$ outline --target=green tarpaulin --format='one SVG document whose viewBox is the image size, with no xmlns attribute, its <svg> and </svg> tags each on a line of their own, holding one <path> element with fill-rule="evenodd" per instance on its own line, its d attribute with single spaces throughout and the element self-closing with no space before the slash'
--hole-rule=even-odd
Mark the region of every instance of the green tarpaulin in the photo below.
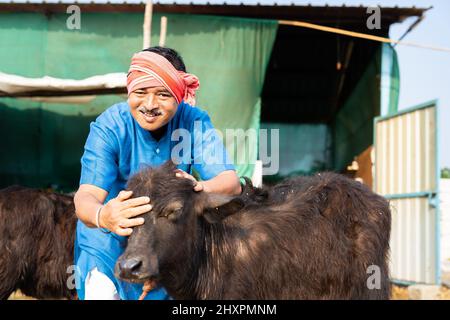
<svg viewBox="0 0 450 320">
<path fill-rule="evenodd" d="M 380 51 L 378 51 L 367 67 L 364 73 L 351 94 L 337 114 L 331 126 L 333 134 L 333 144 L 334 148 L 333 157 L 333 167 L 339 170 L 345 169 L 352 161 L 359 154 L 372 144 L 373 120 L 380 113 L 380 89 L 379 80 L 381 61 Z"/>
<path fill-rule="evenodd" d="M 269 129 L 279 129 L 279 150 L 280 154 L 279 161 L 279 170 L 276 175 L 268 176 L 264 176 L 265 182 L 275 182 L 287 177 L 299 175 L 307 175 L 332 168 L 330 161 L 331 157 L 331 153 L 332 141 L 329 127 L 325 124 L 299 124 L 277 123 L 266 123 L 262 122 L 260 128 Z"/>
<path fill-rule="evenodd" d="M 367 67 L 364 73 L 351 94 L 337 115 L 332 125 L 333 130 L 334 152 L 333 168 L 336 170 L 343 170 L 357 156 L 373 143 L 373 119 L 377 116 L 386 112 L 390 114 L 397 112 L 399 95 L 399 69 L 397 57 L 395 50 L 389 44 L 382 44 Z"/>
<path fill-rule="evenodd" d="M 395 113 L 398 106 L 399 82 L 399 72 L 396 51 L 389 45 L 381 45 L 366 67 L 364 72 L 349 96 L 343 103 L 339 110 L 329 123 L 276 123 L 268 122 L 260 124 L 262 128 L 273 129 L 279 129 L 280 142 L 279 147 L 280 154 L 279 171 L 277 175 L 264 177 L 266 182 L 274 182 L 293 175 L 307 175 L 324 170 L 341 171 L 351 164 L 352 160 L 373 143 L 373 120 L 383 109 L 388 113 Z M 322 106 L 326 108 L 333 109 L 329 106 Z M 303 105 L 298 105 L 299 110 Z"/>
</svg>

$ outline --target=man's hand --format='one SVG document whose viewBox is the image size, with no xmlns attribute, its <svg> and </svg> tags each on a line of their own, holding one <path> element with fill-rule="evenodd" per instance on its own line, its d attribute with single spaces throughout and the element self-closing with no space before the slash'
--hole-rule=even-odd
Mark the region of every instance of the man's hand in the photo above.
<svg viewBox="0 0 450 320">
<path fill-rule="evenodd" d="M 180 169 L 176 169 L 175 172 L 176 176 L 180 178 L 185 178 L 193 181 L 194 185 L 194 191 L 201 192 L 199 191 L 203 191 L 207 192 L 206 187 L 203 183 L 198 181 L 191 175 L 184 171 Z"/>
<path fill-rule="evenodd" d="M 151 210 L 152 208 L 149 197 L 141 197 L 130 199 L 133 191 L 121 191 L 116 198 L 112 199 L 101 209 L 99 221 L 100 227 L 105 228 L 121 236 L 128 236 L 133 232 L 132 227 L 141 225 L 145 222 L 143 217 L 135 218 L 136 217 Z"/>
<path fill-rule="evenodd" d="M 230 170 L 224 171 L 219 174 L 213 178 L 209 180 L 203 181 L 198 181 L 191 175 L 184 171 L 180 169 L 176 169 L 175 172 L 176 176 L 181 178 L 185 178 L 193 181 L 194 185 L 194 190 L 198 192 L 201 191 L 221 194 L 236 195 L 241 193 L 241 186 L 238 178 L 234 170 Z"/>
</svg>

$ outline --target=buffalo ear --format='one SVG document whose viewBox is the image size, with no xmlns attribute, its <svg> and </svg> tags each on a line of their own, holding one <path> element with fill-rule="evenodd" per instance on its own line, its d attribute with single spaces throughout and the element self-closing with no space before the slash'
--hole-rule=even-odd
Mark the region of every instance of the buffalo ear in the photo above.
<svg viewBox="0 0 450 320">
<path fill-rule="evenodd" d="M 242 184 L 241 182 L 242 192 L 240 193 L 245 194 L 247 192 L 251 192 L 253 193 L 255 189 L 254 187 L 251 179 L 245 176 L 242 176 L 244 177 L 240 177 L 245 180 L 245 184 Z"/>
<path fill-rule="evenodd" d="M 228 216 L 233 214 L 239 211 L 243 208 L 245 204 L 243 200 L 239 197 L 234 197 L 222 195 L 214 194 L 206 194 L 203 200 L 203 206 L 198 207 L 199 215 L 203 216 L 207 222 L 212 223 L 218 223 Z"/>
<path fill-rule="evenodd" d="M 252 203 L 261 203 L 267 200 L 268 198 L 268 191 L 264 189 L 258 187 L 254 187 L 252 182 L 250 178 L 243 176 L 245 177 L 240 177 L 245 180 L 245 184 L 240 183 L 242 188 L 241 197 L 246 200 L 245 201 L 247 204 Z"/>
</svg>

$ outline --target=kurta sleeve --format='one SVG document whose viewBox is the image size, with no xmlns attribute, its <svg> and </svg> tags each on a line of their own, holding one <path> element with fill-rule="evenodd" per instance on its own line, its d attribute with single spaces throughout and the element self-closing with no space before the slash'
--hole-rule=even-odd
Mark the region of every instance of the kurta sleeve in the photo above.
<svg viewBox="0 0 450 320">
<path fill-rule="evenodd" d="M 205 111 L 200 117 L 195 120 L 193 132 L 194 139 L 193 154 L 193 169 L 198 172 L 202 180 L 208 180 L 227 170 L 236 170 L 233 164 L 230 160 L 225 147 L 223 143 L 222 136 L 214 127 L 209 117 Z"/>
<path fill-rule="evenodd" d="M 108 116 L 103 114 L 96 119 L 96 121 L 91 123 L 90 130 L 84 149 L 84 153 L 81 159 L 81 171 L 80 184 L 90 184 L 101 188 L 108 192 L 109 192 L 118 174 L 118 143 L 117 138 L 114 133 L 114 126 L 108 122 Z"/>
</svg>

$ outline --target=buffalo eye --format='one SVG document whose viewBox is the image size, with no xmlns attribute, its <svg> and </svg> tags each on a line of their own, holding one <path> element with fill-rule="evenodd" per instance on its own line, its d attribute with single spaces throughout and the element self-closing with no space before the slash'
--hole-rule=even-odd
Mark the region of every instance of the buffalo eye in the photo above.
<svg viewBox="0 0 450 320">
<path fill-rule="evenodd" d="M 162 215 L 161 216 L 166 218 L 169 220 L 174 222 L 175 221 L 179 218 L 183 210 L 183 205 L 181 202 L 177 201 L 175 201 L 167 206 L 164 210 Z"/>
<path fill-rule="evenodd" d="M 178 209 L 172 210 L 165 215 L 168 219 L 170 221 L 175 222 L 180 216 L 182 212 L 182 208 L 180 208 Z"/>
</svg>

